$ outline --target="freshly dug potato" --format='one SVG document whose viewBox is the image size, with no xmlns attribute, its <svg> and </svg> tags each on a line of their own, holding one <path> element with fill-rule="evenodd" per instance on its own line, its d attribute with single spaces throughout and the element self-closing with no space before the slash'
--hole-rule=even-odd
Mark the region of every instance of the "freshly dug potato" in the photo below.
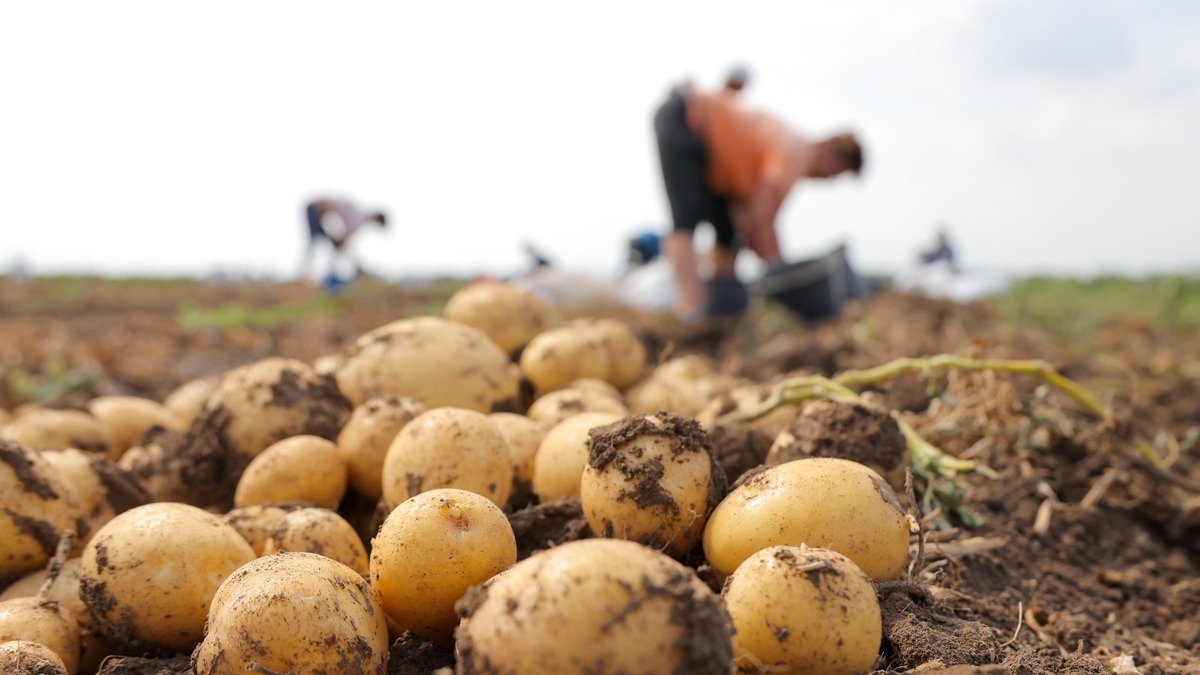
<svg viewBox="0 0 1200 675">
<path fill-rule="evenodd" d="M 527 484 L 532 482 L 534 468 L 534 460 L 539 445 L 546 432 L 539 424 L 525 416 L 512 413 L 494 413 L 489 416 L 496 425 L 506 440 L 510 458 L 514 468 L 516 480 Z"/>
<path fill-rule="evenodd" d="M 366 549 L 352 525 L 332 510 L 316 508 L 302 508 L 286 514 L 276 522 L 264 546 L 262 555 L 269 555 L 281 551 L 299 551 L 319 554 L 337 561 L 365 576 L 369 570 Z"/>
<path fill-rule="evenodd" d="M 458 621 L 453 607 L 471 586 L 482 583 L 516 562 L 517 550 L 513 530 L 501 509 L 480 495 L 462 490 L 440 489 L 422 493 L 403 502 L 388 517 L 372 542 L 370 580 L 390 620 L 398 627 L 435 640 L 447 641 Z"/>
<path fill-rule="evenodd" d="M 461 289 L 451 296 L 444 309 L 445 318 L 479 329 L 495 342 L 505 353 L 512 354 L 538 334 L 557 325 L 559 321 L 558 313 L 553 306 L 536 294 L 510 284 L 494 282 L 473 283 Z"/>
<path fill-rule="evenodd" d="M 654 369 L 654 376 L 684 382 L 696 383 L 714 376 L 718 373 L 715 363 L 709 358 L 698 355 L 685 355 L 669 359 Z"/>
<path fill-rule="evenodd" d="M 350 485 L 362 495 L 376 501 L 382 497 L 382 473 L 385 458 L 394 438 L 405 425 L 425 410 L 425 406 L 413 399 L 388 395 L 368 400 L 356 408 L 338 436 L 337 445 L 340 455 L 346 463 Z"/>
<path fill-rule="evenodd" d="M 383 497 L 389 508 L 394 508 L 412 496 L 437 488 L 460 488 L 485 496 L 498 506 L 503 507 L 512 491 L 514 470 L 505 438 L 497 426 L 487 415 L 463 408 L 435 408 L 416 417 L 397 435 L 387 454 L 383 471 Z"/>
<path fill-rule="evenodd" d="M 35 642 L 50 648 L 61 660 L 67 672 L 73 674 L 78 670 L 81 649 L 79 625 L 74 615 L 55 601 L 36 597 L 21 597 L 0 602 L 0 642 L 20 640 Z"/>
<path fill-rule="evenodd" d="M 88 534 L 93 533 L 118 514 L 127 510 L 150 502 L 151 498 L 135 479 L 128 473 L 119 468 L 106 456 L 88 453 L 72 448 L 60 450 L 45 450 L 41 454 L 53 471 L 69 485 L 75 496 L 81 514 L 88 526 Z M 81 534 L 80 547 L 85 543 Z"/>
<path fill-rule="evenodd" d="M 11 421 L 13 417 L 11 413 L 4 409 L 0 408 L 0 426 L 4 425 Z"/>
<path fill-rule="evenodd" d="M 581 503 L 590 528 L 600 536 L 632 540 L 676 556 L 686 555 L 700 539 L 708 516 L 725 493 L 725 474 L 713 459 L 711 446 L 706 434 L 695 421 L 668 413 L 653 416 L 628 417 L 611 424 L 591 429 L 588 462 L 581 479 Z"/>
<path fill-rule="evenodd" d="M 315 436 L 305 435 L 284 439 L 270 446 L 250 462 L 238 482 L 233 503 L 238 507 L 259 504 L 278 504 L 290 502 L 307 502 L 327 508 L 335 508 L 345 494 L 347 483 L 347 469 L 335 443 Z"/>
<path fill-rule="evenodd" d="M 488 672 L 556 675 L 560 673 L 677 673 L 725 675 L 733 671 L 731 623 L 719 599 L 690 570 L 664 555 L 630 541 L 593 539 L 568 543 L 533 555 L 475 589 L 460 601 L 458 609 L 462 621 L 456 632 L 456 651 L 460 672 Z"/>
<path fill-rule="evenodd" d="M 345 362 L 335 373 L 338 387 L 356 406 L 373 397 L 392 395 L 416 399 L 428 408 L 450 406 L 490 413 L 496 405 L 518 396 L 519 373 L 504 351 L 479 330 L 463 324 L 434 317 L 419 317 L 400 320 L 370 331 L 359 338 L 348 353 Z"/>
<path fill-rule="evenodd" d="M 569 496 L 579 496 L 581 478 L 588 459 L 589 432 L 592 428 L 611 423 L 622 417 L 612 413 L 581 413 L 559 423 L 547 432 L 539 445 L 534 461 L 533 490 L 542 503 Z"/>
<path fill-rule="evenodd" d="M 105 425 L 93 416 L 81 411 L 37 408 L 19 415 L 11 422 L 0 428 L 0 438 L 19 443 L 35 450 L 73 448 L 96 453 L 107 454 L 115 460 L 119 455 L 112 437 Z"/>
<path fill-rule="evenodd" d="M 852 675 L 869 671 L 877 657 L 881 640 L 881 613 L 873 583 L 851 560 L 831 550 L 788 546 L 774 546 L 759 551 L 742 563 L 728 580 L 722 594 L 736 631 L 733 640 L 735 656 L 739 667 L 811 675 Z"/>
<path fill-rule="evenodd" d="M 582 378 L 595 378 L 608 381 L 610 367 L 608 351 L 601 336 L 593 331 L 581 330 L 577 327 L 564 327 L 544 332 L 535 337 L 525 348 L 520 359 L 521 370 L 536 390 L 543 393 L 553 391 Z"/>
<path fill-rule="evenodd" d="M 114 518 L 99 531 L 84 550 L 81 561 L 80 595 L 88 606 L 95 626 L 120 650 L 155 651 L 182 651 L 190 649 L 201 639 L 210 602 L 224 578 L 255 557 L 252 549 L 237 531 L 216 516 L 191 506 L 175 503 L 154 503 L 130 510 Z"/>
<path fill-rule="evenodd" d="M 257 664 L 261 672 L 290 673 L 348 673 L 382 675 L 386 672 L 389 645 L 387 627 L 383 612 L 365 580 L 353 570 L 332 559 L 306 552 L 286 552 L 263 557 L 243 566 L 226 578 L 214 596 L 204 638 L 192 655 L 197 675 L 230 675 L 248 672 L 250 664 Z"/>
<path fill-rule="evenodd" d="M 756 409 L 770 396 L 771 388 L 767 386 L 749 385 L 733 389 L 721 396 L 710 401 L 696 414 L 696 418 L 704 428 L 711 430 L 722 417 L 735 413 L 747 413 Z M 798 415 L 799 405 L 789 404 L 780 406 L 769 413 L 757 419 L 744 422 L 745 425 L 766 430 L 773 434 L 778 434 Z"/>
<path fill-rule="evenodd" d="M 0 643 L 0 673 L 40 675 L 73 675 L 74 671 L 68 671 L 62 660 L 51 648 L 39 643 L 25 640 L 15 640 Z"/>
<path fill-rule="evenodd" d="M 176 413 L 163 405 L 152 400 L 131 396 L 100 396 L 89 402 L 88 408 L 92 415 L 106 427 L 112 439 L 114 461 L 127 450 L 135 445 L 146 431 L 153 427 L 178 430 L 185 429 L 190 420 L 185 420 Z"/>
<path fill-rule="evenodd" d="M 338 353 L 336 354 L 329 354 L 319 357 L 313 361 L 313 371 L 322 376 L 331 375 L 344 363 L 345 355 Z"/>
<path fill-rule="evenodd" d="M 208 398 L 220 383 L 221 377 L 212 376 L 193 380 L 185 383 L 176 389 L 164 399 L 163 405 L 172 412 L 185 424 L 190 424 L 199 414 Z"/>
<path fill-rule="evenodd" d="M 613 399 L 623 403 L 623 396 L 620 390 L 608 382 L 597 378 L 581 378 L 567 384 L 563 389 L 573 389 L 590 391 L 608 396 Z"/>
<path fill-rule="evenodd" d="M 131 476 L 154 502 L 168 502 L 185 501 L 189 493 L 189 486 L 182 473 L 173 469 L 167 445 L 172 439 L 173 434 L 168 433 L 145 439 L 143 444 L 132 448 L 125 452 L 117 462 L 117 467 Z"/>
<path fill-rule="evenodd" d="M 625 395 L 630 411 L 636 414 L 653 414 L 663 410 L 690 417 L 695 416 L 706 403 L 697 384 L 682 380 L 652 375 L 629 389 Z"/>
<path fill-rule="evenodd" d="M 626 389 L 642 378 L 647 366 L 647 356 L 644 344 L 627 324 L 611 319 L 578 319 L 572 325 L 593 333 L 602 341 L 607 351 L 609 366 L 608 374 L 604 379 L 620 390 Z"/>
<path fill-rule="evenodd" d="M 289 509 L 271 505 L 251 505 L 232 509 L 222 517 L 222 520 L 239 532 L 242 536 L 251 546 L 256 556 L 262 556 L 266 543 L 279 520 L 288 513 Z"/>
<path fill-rule="evenodd" d="M 91 630 L 90 614 L 79 593 L 80 565 L 80 558 L 72 558 L 65 561 L 58 575 L 47 591 L 46 599 L 59 603 L 62 608 L 70 612 L 78 623 L 81 631 L 82 653 L 79 658 L 79 670 L 83 672 L 95 672 L 103 659 L 111 653 L 111 649 L 103 637 Z M 0 594 L 0 602 L 16 598 L 37 598 L 48 572 L 43 569 L 28 574 L 15 582 Z"/>
<path fill-rule="evenodd" d="M 765 461 L 766 465 L 773 466 L 797 459 L 813 457 L 836 457 L 862 463 L 884 476 L 893 487 L 903 486 L 907 454 L 906 441 L 897 423 L 886 408 L 865 402 L 848 402 L 820 399 L 805 404 L 800 413 L 776 436 Z"/>
<path fill-rule="evenodd" d="M 37 452 L 14 442 L 0 440 L 0 543 L 0 581 L 43 567 L 56 550 L 60 535 L 68 530 L 82 537 L 87 536 L 86 526 L 70 485 L 55 473 L 51 465 Z"/>
<path fill-rule="evenodd" d="M 541 425 L 543 429 L 549 429 L 571 416 L 585 412 L 599 412 L 616 414 L 623 416 L 630 413 L 620 399 L 591 389 L 569 387 L 550 392 L 539 397 L 529 408 L 527 416 Z"/>
<path fill-rule="evenodd" d="M 754 553 L 773 545 L 805 545 L 831 549 L 846 556 L 874 580 L 899 579 L 908 562 L 909 522 L 893 491 L 879 474 L 860 464 L 835 458 L 813 458 L 785 463 L 757 474 L 728 494 L 712 513 L 704 533 L 704 555 L 719 573 L 729 574 Z"/>
<path fill-rule="evenodd" d="M 307 364 L 293 359 L 268 358 L 233 370 L 226 374 L 208 398 L 195 424 L 215 430 L 220 429 L 222 443 L 246 462 L 276 442 L 293 436 L 311 435 L 334 439 L 350 412 L 350 404 L 326 379 L 319 376 Z"/>
</svg>

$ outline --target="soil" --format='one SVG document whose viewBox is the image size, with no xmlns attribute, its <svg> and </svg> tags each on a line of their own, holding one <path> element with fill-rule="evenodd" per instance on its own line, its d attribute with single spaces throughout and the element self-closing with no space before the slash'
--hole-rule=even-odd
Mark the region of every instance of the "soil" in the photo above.
<svg viewBox="0 0 1200 675">
<path fill-rule="evenodd" d="M 121 656 L 114 656 L 106 659 L 98 672 L 99 675 L 185 675 L 192 672 L 189 656 L 180 656 L 161 658 L 152 658 Z"/>
<path fill-rule="evenodd" d="M 442 644 L 406 631 L 392 645 L 390 649 L 387 675 L 425 675 L 441 668 L 453 668 L 455 663 L 453 649 L 450 644 Z"/>
<path fill-rule="evenodd" d="M 512 513 L 508 517 L 516 538 L 518 550 L 518 560 L 524 560 L 537 551 L 592 536 L 578 497 L 569 497 L 544 504 L 537 504 Z"/>
<path fill-rule="evenodd" d="M 772 466 L 807 457 L 836 457 L 866 464 L 887 475 L 903 464 L 906 456 L 905 440 L 896 422 L 885 409 L 861 403 L 846 403 L 829 400 L 818 400 L 807 404 L 786 430 L 787 436 L 781 435 L 766 458 L 765 464 Z"/>
</svg>

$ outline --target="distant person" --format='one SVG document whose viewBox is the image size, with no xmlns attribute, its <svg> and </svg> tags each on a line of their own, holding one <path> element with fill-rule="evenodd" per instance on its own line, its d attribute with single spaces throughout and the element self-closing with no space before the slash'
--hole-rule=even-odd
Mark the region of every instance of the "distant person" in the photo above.
<svg viewBox="0 0 1200 675">
<path fill-rule="evenodd" d="M 538 270 L 552 267 L 552 260 L 530 242 L 523 243 L 523 249 L 530 261 L 531 266 L 534 270 Z"/>
<path fill-rule="evenodd" d="M 957 265 L 956 257 L 956 253 L 949 240 L 947 231 L 944 228 L 937 231 L 935 243 L 934 247 L 928 251 L 924 251 L 919 254 L 919 260 L 922 265 L 928 265 L 943 262 L 947 264 L 951 269 L 956 269 Z"/>
<path fill-rule="evenodd" d="M 676 87 L 655 114 L 654 123 L 666 192 L 673 219 L 673 232 L 667 237 L 664 249 L 672 263 L 678 290 L 675 312 L 685 319 L 737 314 L 745 310 L 746 294 L 735 276 L 734 265 L 738 245 L 745 245 L 771 267 L 782 263 L 775 222 L 781 206 L 793 186 L 801 180 L 834 177 L 846 172 L 861 173 L 864 154 L 854 134 L 846 133 L 812 142 L 789 129 L 780 119 L 745 108 L 733 97 Z M 711 224 L 717 233 L 713 255 L 713 276 L 706 289 L 698 274 L 692 234 L 702 220 Z"/>
<path fill-rule="evenodd" d="M 657 259 L 661 252 L 661 236 L 654 232 L 643 232 L 630 239 L 628 243 L 628 262 L 630 267 L 639 267 L 650 263 Z"/>
<path fill-rule="evenodd" d="M 366 211 L 347 199 L 322 198 L 309 202 L 305 207 L 305 215 L 309 236 L 302 264 L 301 277 L 305 279 L 310 278 L 313 257 L 318 246 L 323 242 L 329 243 L 332 251 L 329 269 L 321 281 L 335 280 L 339 281 L 336 267 L 342 255 L 348 255 L 354 263 L 356 274 L 361 272 L 361 266 L 354 257 L 348 246 L 352 236 L 368 223 L 377 223 L 382 229 L 387 227 L 387 217 L 383 211 Z"/>
<path fill-rule="evenodd" d="M 749 70 L 744 65 L 738 64 L 731 68 L 726 77 L 725 83 L 721 93 L 727 97 L 732 97 L 741 93 L 749 83 L 751 78 Z"/>
</svg>

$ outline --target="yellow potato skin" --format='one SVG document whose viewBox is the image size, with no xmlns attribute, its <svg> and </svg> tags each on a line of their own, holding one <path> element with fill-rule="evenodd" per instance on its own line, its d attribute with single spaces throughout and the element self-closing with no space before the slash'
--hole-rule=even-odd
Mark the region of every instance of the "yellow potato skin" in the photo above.
<svg viewBox="0 0 1200 675">
<path fill-rule="evenodd" d="M 181 385 L 164 399 L 163 406 L 176 415 L 184 425 L 188 425 L 199 415 L 208 397 L 220 383 L 220 378 L 213 376 L 189 381 Z"/>
<path fill-rule="evenodd" d="M 285 552 L 259 558 L 230 574 L 214 596 L 204 638 L 192 657 L 197 675 L 231 675 L 245 673 L 252 662 L 272 673 L 351 673 L 367 675 L 385 675 L 389 644 L 385 617 L 367 582 L 350 568 L 324 556 L 301 552 Z"/>
<path fill-rule="evenodd" d="M 893 492 L 881 476 L 861 464 L 834 458 L 813 458 L 792 461 L 771 468 L 755 476 L 728 494 L 712 513 L 705 530 L 703 540 L 705 557 L 719 573 L 728 574 L 757 551 L 775 545 L 804 545 L 831 549 L 848 557 L 874 580 L 890 580 L 900 578 L 908 562 L 909 523 Z"/>
<path fill-rule="evenodd" d="M 629 412 L 620 399 L 598 390 L 571 386 L 550 392 L 538 398 L 528 409 L 527 416 L 547 430 L 569 417 L 585 412 L 603 412 L 625 416 Z"/>
<path fill-rule="evenodd" d="M 517 480 L 527 483 L 533 480 L 534 462 L 538 447 L 545 434 L 543 427 L 527 417 L 513 413 L 494 413 L 489 416 L 505 438 Z"/>
<path fill-rule="evenodd" d="M 79 626 L 74 614 L 56 602 L 36 597 L 20 597 L 0 602 L 0 641 L 25 640 L 41 644 L 51 649 L 61 660 L 67 672 L 73 675 L 78 669 L 81 647 Z"/>
<path fill-rule="evenodd" d="M 251 505 L 242 507 L 237 507 L 222 516 L 222 521 L 234 528 L 251 546 L 256 556 L 261 556 L 267 540 L 279 520 L 288 513 L 286 509 L 270 505 Z"/>
<path fill-rule="evenodd" d="M 426 410 L 425 406 L 413 399 L 394 396 L 384 396 L 370 399 L 357 407 L 337 437 L 338 452 L 346 464 L 350 486 L 364 496 L 377 501 L 382 497 L 382 472 L 388 449 L 395 437 L 407 423 Z"/>
<path fill-rule="evenodd" d="M 143 433 L 152 427 L 156 426 L 168 429 L 180 430 L 186 427 L 186 422 L 178 415 L 163 405 L 152 400 L 131 396 L 102 396 L 91 400 L 88 404 L 88 408 L 92 415 L 107 428 L 113 443 L 111 458 L 114 462 L 127 450 L 137 444 Z"/>
<path fill-rule="evenodd" d="M 722 594 L 736 630 L 733 640 L 735 655 L 739 667 L 782 671 L 799 675 L 852 675 L 870 670 L 878 654 L 882 633 L 880 609 L 871 580 L 846 557 L 829 550 L 775 545 L 757 552 L 740 565 L 727 582 Z"/>
<path fill-rule="evenodd" d="M 326 509 L 302 508 L 286 514 L 276 522 L 269 537 L 264 544 L 262 555 L 269 555 L 281 551 L 297 551 L 315 553 L 337 561 L 365 576 L 368 570 L 368 562 L 366 550 L 353 527 L 335 512 Z"/>
<path fill-rule="evenodd" d="M 515 536 L 504 513 L 495 505 L 480 495 L 462 490 L 439 489 L 423 493 L 403 502 L 388 516 L 372 544 L 369 580 L 390 620 L 401 628 L 437 640 L 448 640 L 458 622 L 453 605 L 472 586 L 483 582 L 515 563 L 517 554 Z"/>
<path fill-rule="evenodd" d="M 16 415 L 15 419 L 0 428 L 0 438 L 12 441 L 36 450 L 74 448 L 89 452 L 105 453 L 115 460 L 120 455 L 111 435 L 102 422 L 89 414 L 81 411 L 37 408 Z"/>
<path fill-rule="evenodd" d="M 43 644 L 26 640 L 13 640 L 5 642 L 0 642 L 0 673 L 20 673 L 37 672 L 44 675 L 50 675 L 54 673 L 61 673 L 65 675 L 73 675 L 74 671 L 68 671 L 60 657 L 51 649 Z"/>
<path fill-rule="evenodd" d="M 593 332 L 573 327 L 564 327 L 541 333 L 530 341 L 522 353 L 520 360 L 520 368 L 537 391 L 544 393 L 560 389 L 572 382 L 584 378 L 608 380 L 610 365 L 608 351 L 602 339 Z"/>
<path fill-rule="evenodd" d="M 608 356 L 609 368 L 605 380 L 621 391 L 626 389 L 642 378 L 647 366 L 647 355 L 644 344 L 627 324 L 617 320 L 600 318 L 601 319 L 580 319 L 572 324 L 596 335 L 604 345 Z"/>
<path fill-rule="evenodd" d="M 447 302 L 444 311 L 444 318 L 474 327 L 486 334 L 506 353 L 511 353 L 527 343 L 538 334 L 555 326 L 559 322 L 558 311 L 541 297 L 524 289 L 509 284 L 494 282 L 470 284 L 453 294 Z"/>
<path fill-rule="evenodd" d="M 584 413 L 568 418 L 548 431 L 539 446 L 534 462 L 533 491 L 543 503 L 564 497 L 579 495 L 581 478 L 587 462 L 589 430 L 594 427 L 610 423 L 620 419 L 620 415 L 609 413 Z"/>
<path fill-rule="evenodd" d="M 33 521 L 56 533 L 77 530 L 77 517 L 82 516 L 72 488 L 38 452 L 14 442 L 0 440 L 0 553 L 0 578 L 9 578 L 44 567 L 55 549 L 57 539 L 36 537 L 21 522 Z M 81 539 L 89 533 L 78 533 Z"/>
<path fill-rule="evenodd" d="M 299 501 L 333 509 L 345 494 L 347 483 L 347 470 L 335 444 L 327 440 L 314 436 L 295 436 L 280 441 L 267 448 L 250 462 L 239 480 L 234 494 L 234 504 L 238 507 L 260 504 L 265 505 Z"/>
<path fill-rule="evenodd" d="M 91 629 L 90 615 L 79 594 L 80 558 L 71 558 L 64 563 L 57 577 L 48 590 L 46 598 L 57 602 L 74 616 L 80 627 L 81 633 L 82 654 L 79 659 L 79 670 L 86 672 L 95 672 L 102 660 L 111 653 L 111 649 L 101 635 L 86 629 Z M 0 602 L 16 598 L 36 598 L 47 575 L 44 569 L 26 575 L 12 584 L 0 594 Z"/>
<path fill-rule="evenodd" d="M 221 583 L 230 573 L 255 557 L 253 550 L 237 531 L 206 511 L 180 503 L 154 503 L 132 509 L 109 521 L 93 538 L 81 555 L 81 596 L 100 596 L 105 601 L 89 603 L 96 625 L 111 640 L 128 638 L 138 642 L 175 651 L 190 650 L 201 638 L 210 602 Z"/>
</svg>

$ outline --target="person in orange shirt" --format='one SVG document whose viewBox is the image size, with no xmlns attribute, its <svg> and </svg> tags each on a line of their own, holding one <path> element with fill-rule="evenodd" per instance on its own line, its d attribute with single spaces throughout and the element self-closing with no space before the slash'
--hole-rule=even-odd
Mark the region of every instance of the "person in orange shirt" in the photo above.
<svg viewBox="0 0 1200 675">
<path fill-rule="evenodd" d="M 733 267 L 738 246 L 743 244 L 770 266 L 782 262 L 774 221 L 791 188 L 800 180 L 833 177 L 846 172 L 860 173 L 863 163 L 863 152 L 854 134 L 846 133 L 817 141 L 808 141 L 773 116 L 743 107 L 734 97 L 707 93 L 691 88 L 676 88 L 655 114 L 654 123 L 665 186 L 673 221 L 673 231 L 666 239 L 665 250 L 673 265 L 677 289 L 676 314 L 688 319 L 741 313 L 745 307 L 745 298 L 729 300 L 729 287 L 739 288 Z M 711 224 L 717 233 L 712 259 L 713 274 L 707 293 L 698 273 L 692 238 L 695 229 L 702 220 Z"/>
</svg>

